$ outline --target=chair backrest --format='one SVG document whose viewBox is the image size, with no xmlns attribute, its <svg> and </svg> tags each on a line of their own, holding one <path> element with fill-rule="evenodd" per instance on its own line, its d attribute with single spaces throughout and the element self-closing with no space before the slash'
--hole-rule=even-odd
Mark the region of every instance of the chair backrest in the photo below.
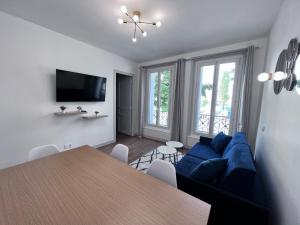
<svg viewBox="0 0 300 225">
<path fill-rule="evenodd" d="M 117 144 L 112 150 L 111 154 L 110 155 L 115 158 L 127 164 L 128 164 L 128 158 L 129 148 L 126 146 L 122 144 Z"/>
<path fill-rule="evenodd" d="M 39 146 L 31 149 L 29 153 L 29 159 L 30 161 L 33 160 L 48 156 L 57 153 L 59 153 L 59 150 L 57 146 L 53 144 L 51 144 L 49 145 Z"/>
<path fill-rule="evenodd" d="M 177 188 L 177 184 L 176 173 L 175 167 L 170 163 L 159 159 L 155 159 L 152 163 L 146 173 L 164 182 Z"/>
</svg>

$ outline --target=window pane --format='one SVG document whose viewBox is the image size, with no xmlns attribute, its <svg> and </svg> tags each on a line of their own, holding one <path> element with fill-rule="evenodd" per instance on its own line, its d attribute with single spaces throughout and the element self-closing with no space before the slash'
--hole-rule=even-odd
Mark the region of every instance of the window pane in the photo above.
<svg viewBox="0 0 300 225">
<path fill-rule="evenodd" d="M 158 90 L 158 73 L 156 72 L 152 73 L 150 73 L 149 78 L 149 89 L 148 114 L 148 123 L 154 125 L 156 125 L 157 112 Z"/>
<path fill-rule="evenodd" d="M 169 99 L 170 83 L 171 71 L 169 70 L 165 70 L 161 72 L 160 81 L 160 109 L 159 114 L 160 112 L 159 119 L 159 125 L 162 126 L 168 126 L 168 121 L 169 103 Z"/>
<path fill-rule="evenodd" d="M 199 91 L 198 95 L 197 120 L 197 128 L 196 126 L 197 131 L 201 132 L 202 133 L 209 133 L 210 115 L 211 111 L 212 97 L 213 88 L 214 74 L 215 66 L 213 65 L 208 65 L 210 66 L 205 66 L 201 67 L 200 74 L 198 75 L 199 77 Z"/>
<path fill-rule="evenodd" d="M 232 105 L 233 91 L 236 65 L 233 61 L 232 63 L 228 63 L 220 64 L 219 66 L 219 70 L 218 85 L 216 105 L 215 111 L 214 126 L 214 133 L 217 133 L 223 131 L 223 132 L 228 134 L 229 132 L 230 124 L 230 120 L 232 112 Z"/>
</svg>

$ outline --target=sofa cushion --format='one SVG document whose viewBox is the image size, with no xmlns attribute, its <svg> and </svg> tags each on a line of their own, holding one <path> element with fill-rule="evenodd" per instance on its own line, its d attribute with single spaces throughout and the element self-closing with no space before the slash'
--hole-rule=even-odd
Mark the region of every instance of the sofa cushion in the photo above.
<svg viewBox="0 0 300 225">
<path fill-rule="evenodd" d="M 223 153 L 223 156 L 225 156 L 230 150 L 233 146 L 238 145 L 245 145 L 249 147 L 250 147 L 247 141 L 247 139 L 245 133 L 241 132 L 237 132 L 232 138 L 231 140 L 225 149 Z"/>
<path fill-rule="evenodd" d="M 176 173 L 177 173 L 184 176 L 189 177 L 194 169 L 203 161 L 205 160 L 198 158 L 197 158 L 187 155 L 186 155 L 175 165 Z"/>
<path fill-rule="evenodd" d="M 231 137 L 227 135 L 222 132 L 221 132 L 215 136 L 210 145 L 211 145 L 215 152 L 219 154 L 222 154 L 224 150 L 228 144 L 231 140 Z"/>
<path fill-rule="evenodd" d="M 226 170 L 223 176 L 219 179 L 218 186 L 226 190 L 236 194 L 242 197 L 248 198 L 250 194 L 252 187 L 256 171 L 251 151 L 249 146 L 245 144 L 235 144 L 222 156 L 228 160 L 228 165 Z"/>
<path fill-rule="evenodd" d="M 203 160 L 205 160 L 215 158 L 221 158 L 222 156 L 222 155 L 215 152 L 210 145 L 203 144 L 199 143 L 198 143 L 194 145 L 190 151 L 188 151 L 187 155 L 199 158 Z"/>
<path fill-rule="evenodd" d="M 197 181 L 208 182 L 212 182 L 224 172 L 227 166 L 227 159 L 217 158 L 213 159 L 210 159 L 202 162 L 196 167 L 194 169 L 191 174 L 191 178 L 197 180 Z"/>
</svg>

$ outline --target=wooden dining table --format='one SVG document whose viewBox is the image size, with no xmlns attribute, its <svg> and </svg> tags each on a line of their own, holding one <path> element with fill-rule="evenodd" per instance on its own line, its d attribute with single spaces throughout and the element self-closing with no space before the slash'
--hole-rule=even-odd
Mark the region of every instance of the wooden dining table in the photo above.
<svg viewBox="0 0 300 225">
<path fill-rule="evenodd" d="M 99 225 L 200 225 L 207 225 L 210 209 L 210 205 L 152 177 L 136 170 L 104 153 L 89 146 L 81 147 L 5 169 L 0 170 L 0 224 L 7 225 L 55 225 Z"/>
</svg>

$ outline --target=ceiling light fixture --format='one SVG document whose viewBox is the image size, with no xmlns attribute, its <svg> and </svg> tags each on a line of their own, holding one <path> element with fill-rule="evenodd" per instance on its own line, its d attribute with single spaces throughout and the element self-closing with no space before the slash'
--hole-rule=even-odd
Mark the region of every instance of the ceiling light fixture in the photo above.
<svg viewBox="0 0 300 225">
<path fill-rule="evenodd" d="M 141 32 L 143 37 L 145 37 L 147 36 L 147 32 L 146 32 L 142 29 L 140 25 L 143 24 L 152 25 L 157 27 L 161 27 L 162 25 L 161 21 L 155 22 L 151 22 L 141 21 L 141 14 L 139 11 L 135 11 L 131 14 L 133 15 L 129 15 L 126 6 L 121 6 L 121 12 L 127 16 L 128 20 L 125 20 L 121 18 L 118 19 L 118 23 L 121 24 L 126 24 L 130 23 L 134 25 L 134 32 L 132 40 L 133 43 L 137 42 L 136 34 L 137 30 L 137 29 Z"/>
</svg>

